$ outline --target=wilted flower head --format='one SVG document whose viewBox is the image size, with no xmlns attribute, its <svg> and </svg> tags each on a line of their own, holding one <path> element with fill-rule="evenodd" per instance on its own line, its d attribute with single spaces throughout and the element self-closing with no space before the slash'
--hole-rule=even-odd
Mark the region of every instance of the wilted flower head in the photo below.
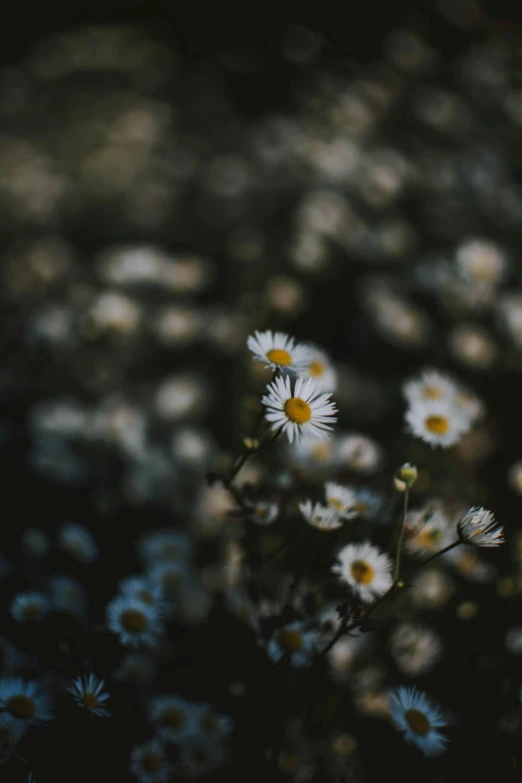
<svg viewBox="0 0 522 783">
<path fill-rule="evenodd" d="M 481 507 L 473 507 L 457 522 L 457 530 L 460 540 L 464 543 L 480 547 L 495 547 L 504 542 L 503 533 L 503 528 L 494 519 L 493 513 Z"/>
<path fill-rule="evenodd" d="M 318 503 L 313 504 L 311 500 L 307 500 L 299 505 L 299 509 L 309 525 L 321 530 L 335 530 L 343 525 L 341 514 L 335 508 Z"/>
</svg>

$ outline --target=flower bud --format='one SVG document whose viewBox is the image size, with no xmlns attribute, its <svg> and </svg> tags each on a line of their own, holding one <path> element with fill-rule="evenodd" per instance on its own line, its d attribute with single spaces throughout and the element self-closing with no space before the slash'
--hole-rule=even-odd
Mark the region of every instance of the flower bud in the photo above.
<svg viewBox="0 0 522 783">
<path fill-rule="evenodd" d="M 404 491 L 411 488 L 417 479 L 418 473 L 416 466 L 412 465 L 409 463 L 404 463 L 398 470 L 396 474 L 396 482 L 401 483 L 405 485 L 405 489 L 399 491 Z"/>
</svg>

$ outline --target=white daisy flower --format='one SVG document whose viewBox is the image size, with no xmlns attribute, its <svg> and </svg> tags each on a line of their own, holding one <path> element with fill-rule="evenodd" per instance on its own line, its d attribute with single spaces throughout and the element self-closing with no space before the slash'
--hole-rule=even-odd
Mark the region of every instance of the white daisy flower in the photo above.
<svg viewBox="0 0 522 783">
<path fill-rule="evenodd" d="M 446 546 L 454 540 L 454 526 L 442 510 L 436 506 L 431 507 L 428 505 L 425 509 L 409 511 L 406 517 L 406 548 L 410 553 L 423 556 L 435 553 Z"/>
<path fill-rule="evenodd" d="M 492 512 L 480 507 L 473 507 L 457 522 L 457 530 L 460 540 L 464 543 L 480 547 L 495 547 L 504 542 L 503 533 L 503 528 L 496 522 Z"/>
<path fill-rule="evenodd" d="M 149 710 L 149 718 L 157 727 L 159 737 L 166 741 L 177 742 L 193 735 L 197 730 L 197 713 L 194 704 L 181 697 L 173 695 L 158 696 L 152 700 Z"/>
<path fill-rule="evenodd" d="M 162 746 L 158 740 L 150 740 L 135 747 L 132 751 L 130 757 L 130 764 L 129 771 L 138 778 L 138 783 L 169 783 L 172 779 L 172 768 L 168 761 Z"/>
<path fill-rule="evenodd" d="M 434 609 L 441 608 L 451 597 L 455 589 L 455 585 L 446 573 L 434 568 L 430 568 L 425 570 L 421 570 L 413 579 L 413 583 L 409 593 L 411 601 L 418 607 L 424 609 Z"/>
<path fill-rule="evenodd" d="M 423 371 L 419 379 L 412 379 L 404 384 L 403 390 L 406 400 L 411 404 L 419 402 L 441 401 L 454 402 L 459 391 L 459 386 L 452 378 L 434 369 L 430 369 Z"/>
<path fill-rule="evenodd" d="M 49 698 L 41 690 L 37 683 L 33 681 L 26 681 L 19 677 L 0 679 L 0 709 L 1 725 L 7 727 L 11 732 L 16 742 L 24 736 L 31 725 L 39 724 L 54 719 Z"/>
<path fill-rule="evenodd" d="M 109 694 L 103 692 L 104 680 L 101 680 L 91 673 L 82 677 L 78 677 L 68 689 L 68 692 L 71 693 L 75 701 L 82 707 L 86 707 L 90 713 L 102 717 L 109 717 L 110 713 L 103 704 L 110 698 Z"/>
<path fill-rule="evenodd" d="M 352 488 L 341 485 L 334 482 L 326 482 L 325 487 L 325 495 L 327 504 L 339 514 L 344 519 L 349 519 L 357 515 L 358 511 L 353 507 L 356 501 L 356 497 Z"/>
<path fill-rule="evenodd" d="M 471 283 L 486 285 L 494 285 L 500 282 L 506 270 L 507 264 L 506 257 L 500 248 L 491 242 L 477 238 L 467 240 L 458 247 L 456 254 L 456 265 L 460 274 Z"/>
<path fill-rule="evenodd" d="M 17 594 L 14 598 L 11 604 L 10 609 L 12 615 L 17 622 L 32 622 L 44 620 L 48 613 L 50 608 L 50 603 L 48 598 L 42 593 L 35 591 L 28 591 Z"/>
<path fill-rule="evenodd" d="M 82 584 L 77 580 L 68 576 L 54 576 L 50 583 L 50 590 L 52 606 L 55 610 L 76 616 L 85 614 L 87 606 L 87 598 L 85 590 Z"/>
<path fill-rule="evenodd" d="M 313 630 L 306 630 L 304 623 L 300 621 L 296 621 L 277 630 L 272 638 L 268 643 L 267 650 L 269 656 L 273 661 L 278 662 L 284 654 L 290 655 L 292 665 L 301 668 L 306 667 L 312 660 L 318 649 L 319 639 L 317 632 Z"/>
<path fill-rule="evenodd" d="M 425 695 L 412 687 L 400 686 L 392 696 L 390 708 L 392 721 L 399 730 L 404 732 L 405 741 L 414 745 L 427 756 L 435 756 L 444 752 L 447 738 L 437 730 L 446 725 L 438 709 L 430 705 Z"/>
<path fill-rule="evenodd" d="M 393 582 L 391 574 L 392 564 L 388 556 L 375 547 L 369 541 L 356 544 L 348 544 L 337 555 L 340 565 L 332 567 L 332 572 L 337 574 L 341 580 L 350 585 L 360 596 L 362 601 L 371 602 L 386 592 L 391 586 Z"/>
<path fill-rule="evenodd" d="M 424 401 L 418 400 L 411 403 L 405 414 L 408 432 L 434 447 L 448 448 L 459 442 L 463 435 L 469 431 L 471 423 L 468 413 L 453 402 L 445 400 L 432 400 Z"/>
<path fill-rule="evenodd" d="M 98 559 L 98 547 L 96 541 L 90 532 L 83 526 L 76 523 L 68 523 L 61 528 L 58 535 L 59 544 L 63 550 L 76 559 L 86 564 L 91 564 Z"/>
<path fill-rule="evenodd" d="M 305 344 L 305 348 L 307 348 L 309 352 L 308 364 L 301 374 L 305 377 L 311 377 L 316 381 L 318 390 L 325 392 L 334 392 L 337 384 L 337 378 L 336 373 L 329 357 L 323 350 L 312 344 Z"/>
<path fill-rule="evenodd" d="M 390 639 L 391 654 L 400 669 L 408 675 L 415 676 L 429 671 L 440 659 L 443 647 L 440 636 L 434 630 L 411 623 L 400 623 L 394 630 Z"/>
<path fill-rule="evenodd" d="M 269 393 L 263 396 L 261 402 L 268 408 L 264 416 L 271 424 L 273 430 L 282 429 L 287 435 L 290 443 L 298 441 L 302 435 L 306 435 L 321 439 L 331 430 L 331 425 L 338 419 L 333 415 L 338 411 L 330 400 L 330 393 L 318 393 L 315 381 L 311 378 L 305 379 L 298 377 L 292 391 L 292 385 L 288 377 L 277 377 L 267 388 Z"/>
<path fill-rule="evenodd" d="M 358 433 L 352 433 L 339 436 L 335 445 L 335 457 L 337 462 L 342 465 L 357 473 L 364 474 L 368 474 L 372 473 L 379 468 L 383 458 L 383 451 L 379 444 L 373 439 L 366 435 Z"/>
<path fill-rule="evenodd" d="M 107 621 L 109 629 L 120 636 L 120 642 L 127 646 L 154 646 L 163 629 L 159 612 L 157 607 L 146 604 L 131 596 L 117 596 L 107 605 Z"/>
<path fill-rule="evenodd" d="M 318 503 L 313 504 L 311 500 L 307 500 L 299 505 L 299 509 L 308 524 L 320 530 L 335 530 L 342 526 L 343 522 L 341 515 L 335 508 Z"/>
<path fill-rule="evenodd" d="M 302 344 L 295 344 L 294 339 L 281 332 L 273 333 L 269 330 L 264 332 L 255 331 L 255 336 L 249 336 L 247 341 L 248 347 L 254 355 L 254 360 L 263 363 L 267 367 L 300 373 L 304 371 L 309 363 L 309 349 Z"/>
</svg>

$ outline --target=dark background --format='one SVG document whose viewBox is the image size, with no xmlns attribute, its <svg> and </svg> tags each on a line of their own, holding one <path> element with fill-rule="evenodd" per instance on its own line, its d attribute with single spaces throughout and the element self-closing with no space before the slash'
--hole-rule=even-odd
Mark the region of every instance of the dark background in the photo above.
<svg viewBox="0 0 522 783">
<path fill-rule="evenodd" d="M 154 35 L 171 43 L 188 61 L 217 61 L 221 51 L 237 48 L 258 51 L 264 66 L 252 75 L 227 75 L 230 89 L 241 111 L 251 116 L 292 104 L 290 85 L 294 67 L 280 55 L 280 41 L 289 24 L 299 23 L 323 34 L 326 41 L 319 59 L 350 70 L 378 55 L 385 33 L 404 19 L 413 20 L 425 37 L 443 51 L 453 52 L 482 30 L 457 29 L 432 10 L 431 4 L 419 2 L 345 4 L 310 14 L 268 10 L 262 4 L 234 11 L 199 4 L 180 10 L 172 3 L 89 2 L 60 7 L 14 5 L 5 12 L 0 39 L 0 66 L 19 63 L 36 38 L 79 24 L 138 23 Z M 456 627 L 450 642 L 446 664 L 440 667 L 431 687 L 443 703 L 449 699 L 463 722 L 475 717 L 458 735 L 443 760 L 428 764 L 412 753 L 403 752 L 400 738 L 378 721 L 367 721 L 367 727 L 360 726 L 361 756 L 367 765 L 365 781 L 381 780 L 385 774 L 404 780 L 434 781 L 443 767 L 448 781 L 460 779 L 519 780 L 522 770 L 522 754 L 514 766 L 518 743 L 492 737 L 494 722 L 487 705 L 502 702 L 497 678 L 481 674 L 477 661 L 482 653 L 497 654 L 507 622 L 518 622 L 503 605 L 501 614 L 492 606 L 479 620 Z M 283 695 L 267 671 L 267 679 L 256 682 L 261 661 L 252 650 L 251 640 L 226 625 L 225 619 L 217 613 L 199 639 L 192 639 L 188 650 L 182 648 L 176 673 L 167 674 L 162 686 L 201 692 L 201 698 L 220 697 L 222 685 L 233 676 L 252 682 L 250 701 L 244 706 L 243 726 L 246 760 L 249 751 L 257 764 L 256 731 L 262 734 L 278 710 L 285 709 Z M 121 767 L 112 774 L 113 759 L 147 735 L 141 709 L 123 694 L 113 722 L 99 722 L 91 727 L 87 745 L 75 707 L 71 705 L 69 730 L 63 717 L 35 739 L 34 757 L 37 783 L 62 779 L 120 781 Z M 87 523 L 90 516 L 86 495 L 79 490 L 57 489 L 30 479 L 24 471 L 25 444 L 19 439 L 17 453 L 4 454 L 5 509 L 22 521 L 38 513 L 40 524 L 68 516 Z M 508 30 L 520 25 L 522 14 L 507 2 L 482 3 L 489 19 L 485 26 Z M 103 667 L 111 671 L 117 658 L 116 641 L 103 648 Z M 43 651 L 47 643 L 52 659 L 56 637 L 51 628 L 47 639 L 24 640 Z M 21 763 L 14 774 L 12 765 L 5 769 L 4 781 L 24 781 L 25 769 Z M 118 553 L 119 540 L 116 532 L 101 568 L 109 568 L 110 558 Z M 77 639 L 79 657 L 100 654 L 89 648 L 88 638 Z M 25 401 L 13 402 L 12 421 L 23 419 Z M 213 662 L 194 656 L 212 644 Z M 259 779 L 276 780 L 275 774 L 257 768 Z M 140 528 L 143 520 L 126 517 L 126 526 Z M 230 779 L 232 772 L 217 773 L 212 779 Z M 89 746 L 96 747 L 96 763 L 89 756 Z M 506 398 L 516 394 L 516 385 L 506 390 Z M 156 513 L 154 525 L 168 521 Z M 459 673 L 458 696 L 454 680 L 456 668 Z M 466 657 L 459 658 L 465 636 Z M 106 759 L 106 768 L 100 768 L 100 758 Z M 503 704 L 513 705 L 512 695 Z M 400 758 L 408 768 L 398 767 Z"/>
</svg>

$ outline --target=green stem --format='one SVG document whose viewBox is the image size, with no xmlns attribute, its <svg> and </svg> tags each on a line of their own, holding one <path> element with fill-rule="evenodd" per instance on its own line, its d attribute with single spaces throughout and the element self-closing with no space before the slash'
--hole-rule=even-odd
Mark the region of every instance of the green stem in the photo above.
<svg viewBox="0 0 522 783">
<path fill-rule="evenodd" d="M 426 559 L 427 560 L 422 561 L 421 566 L 423 566 L 440 556 L 451 550 L 462 543 L 458 538 L 457 540 L 435 553 Z"/>
<path fill-rule="evenodd" d="M 409 496 L 409 487 L 404 492 L 404 497 L 403 510 L 401 519 L 396 552 L 394 576 L 393 585 L 397 585 L 400 580 L 400 571 L 402 547 L 403 543 L 405 527 L 405 523 L 408 506 Z"/>
</svg>

